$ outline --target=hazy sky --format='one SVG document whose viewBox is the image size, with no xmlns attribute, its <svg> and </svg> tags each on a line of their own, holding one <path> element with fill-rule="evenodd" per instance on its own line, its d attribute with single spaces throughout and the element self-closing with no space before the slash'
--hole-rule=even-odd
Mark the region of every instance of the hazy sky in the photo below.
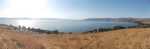
<svg viewBox="0 0 150 49">
<path fill-rule="evenodd" d="M 0 17 L 22 17 L 37 18 L 35 17 L 40 18 L 66 18 L 77 19 L 90 17 L 94 18 L 93 17 L 103 18 L 104 17 L 150 17 L 150 0 L 0 0 Z"/>
</svg>

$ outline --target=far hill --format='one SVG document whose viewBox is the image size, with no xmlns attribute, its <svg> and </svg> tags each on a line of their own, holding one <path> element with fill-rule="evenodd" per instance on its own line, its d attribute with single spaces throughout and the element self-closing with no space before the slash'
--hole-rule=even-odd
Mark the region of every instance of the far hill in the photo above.
<svg viewBox="0 0 150 49">
<path fill-rule="evenodd" d="M 150 18 L 88 18 L 83 20 L 90 21 L 108 21 L 121 22 L 126 22 L 139 21 L 150 21 Z"/>
</svg>

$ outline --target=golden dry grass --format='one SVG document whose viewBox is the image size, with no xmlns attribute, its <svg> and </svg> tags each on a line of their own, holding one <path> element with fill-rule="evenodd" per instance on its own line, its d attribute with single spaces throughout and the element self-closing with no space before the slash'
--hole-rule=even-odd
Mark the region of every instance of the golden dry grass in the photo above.
<svg viewBox="0 0 150 49">
<path fill-rule="evenodd" d="M 150 28 L 137 28 L 133 29 L 126 29 L 113 31 L 105 32 L 94 33 L 82 34 L 58 34 L 60 35 L 52 34 L 47 35 L 45 34 L 26 33 L 20 33 L 10 30 L 4 29 L 0 29 L 0 49 L 150 49 Z"/>
</svg>

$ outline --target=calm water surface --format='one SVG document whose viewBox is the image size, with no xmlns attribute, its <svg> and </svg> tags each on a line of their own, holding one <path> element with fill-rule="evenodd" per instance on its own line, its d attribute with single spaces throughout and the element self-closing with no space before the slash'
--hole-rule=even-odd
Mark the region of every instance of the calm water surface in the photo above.
<svg viewBox="0 0 150 49">
<path fill-rule="evenodd" d="M 20 26 L 18 25 L 23 26 L 37 28 L 39 28 L 47 30 L 59 30 L 61 32 L 81 32 L 88 31 L 94 29 L 96 29 L 98 27 L 105 28 L 109 28 L 115 26 L 123 26 L 127 27 L 131 26 L 135 26 L 137 24 L 125 22 L 118 22 L 120 23 L 116 22 L 104 21 L 90 21 L 76 20 L 36 20 L 32 19 L 34 20 L 22 19 L 24 20 L 0 20 L 1 25 L 2 24 L 6 24 L 11 25 L 9 24 L 16 26 Z"/>
</svg>

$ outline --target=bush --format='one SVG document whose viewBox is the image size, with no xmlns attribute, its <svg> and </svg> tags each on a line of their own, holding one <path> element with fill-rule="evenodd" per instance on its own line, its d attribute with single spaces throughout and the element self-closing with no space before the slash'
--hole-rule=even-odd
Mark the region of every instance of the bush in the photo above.
<svg viewBox="0 0 150 49">
<path fill-rule="evenodd" d="M 127 27 L 119 26 L 114 26 L 113 28 L 114 30 L 119 29 L 125 29 Z"/>
</svg>

